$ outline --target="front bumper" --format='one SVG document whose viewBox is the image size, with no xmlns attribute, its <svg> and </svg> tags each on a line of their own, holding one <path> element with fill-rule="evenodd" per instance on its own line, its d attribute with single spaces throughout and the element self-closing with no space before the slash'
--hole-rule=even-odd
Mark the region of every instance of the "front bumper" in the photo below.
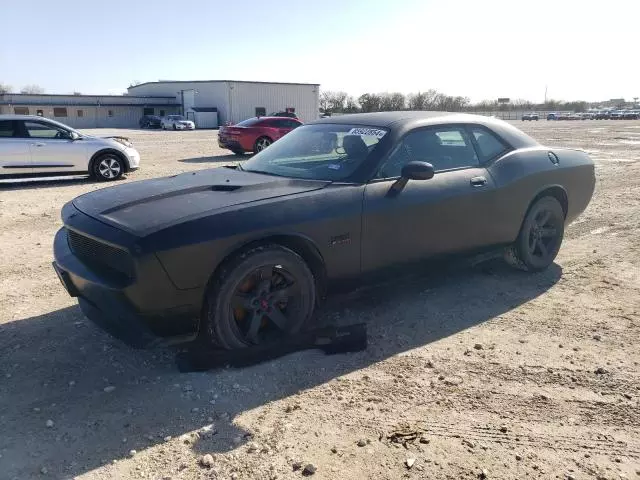
<svg viewBox="0 0 640 480">
<path fill-rule="evenodd" d="M 126 155 L 129 166 L 128 170 L 132 171 L 137 170 L 140 166 L 140 155 L 138 151 L 134 148 L 130 147 L 126 147 L 124 151 L 125 155 Z"/>
<path fill-rule="evenodd" d="M 164 272 L 155 255 L 137 268 L 136 279 L 127 279 L 111 277 L 87 265 L 75 255 L 69 246 L 66 227 L 57 232 L 54 241 L 54 258 L 53 267 L 69 295 L 78 298 L 80 307 L 85 316 L 114 337 L 135 348 L 149 348 L 193 340 L 197 334 L 202 297 L 202 291 L 176 289 Z"/>
<path fill-rule="evenodd" d="M 176 128 L 179 130 L 193 130 L 195 129 L 195 125 L 187 124 L 176 124 Z"/>
</svg>

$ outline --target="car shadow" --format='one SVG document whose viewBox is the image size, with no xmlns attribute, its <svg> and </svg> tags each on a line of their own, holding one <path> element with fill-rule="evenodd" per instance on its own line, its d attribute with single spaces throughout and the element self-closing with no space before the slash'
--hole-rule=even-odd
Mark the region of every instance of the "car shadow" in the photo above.
<svg viewBox="0 0 640 480">
<path fill-rule="evenodd" d="M 178 160 L 179 162 L 184 163 L 208 163 L 217 164 L 225 162 L 230 163 L 234 163 L 250 159 L 252 156 L 251 154 L 247 154 L 240 156 L 233 154 L 228 155 L 210 156 L 202 157 L 198 157 L 182 159 Z"/>
<path fill-rule="evenodd" d="M 358 353 L 326 355 L 317 350 L 303 351 L 246 368 L 224 368 L 203 373 L 179 373 L 174 362 L 175 349 L 144 351 L 130 349 L 93 326 L 75 305 L 43 315 L 0 325 L 0 420 L 4 426 L 0 445 L 6 478 L 38 478 L 43 466 L 55 478 L 71 478 L 127 456 L 131 450 L 142 451 L 170 436 L 190 445 L 196 452 L 221 453 L 234 449 L 247 440 L 249 433 L 234 423 L 236 417 L 257 407 L 289 397 L 398 354 L 426 345 L 492 319 L 541 295 L 560 280 L 563 271 L 557 264 L 542 273 L 528 274 L 511 270 L 500 262 L 491 261 L 474 266 L 454 265 L 420 270 L 330 298 L 318 314 L 317 323 L 344 324 L 366 322 L 368 331 L 368 349 Z M 214 428 L 199 435 L 193 433 L 211 424 Z"/>
</svg>

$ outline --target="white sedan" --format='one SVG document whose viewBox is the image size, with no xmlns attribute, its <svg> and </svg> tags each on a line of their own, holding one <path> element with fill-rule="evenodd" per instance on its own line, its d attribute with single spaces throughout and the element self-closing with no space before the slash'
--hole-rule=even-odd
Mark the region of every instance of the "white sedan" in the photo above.
<svg viewBox="0 0 640 480">
<path fill-rule="evenodd" d="M 102 181 L 116 180 L 125 173 L 138 169 L 140 162 L 140 155 L 127 138 L 114 136 L 101 138 L 83 134 L 66 125 L 40 116 L 18 115 L 0 115 L 0 180 L 35 177 L 51 177 L 88 174 L 93 178 Z"/>
<path fill-rule="evenodd" d="M 164 130 L 168 129 L 179 130 L 195 130 L 195 122 L 191 121 L 180 115 L 169 115 L 162 118 L 161 121 L 161 128 Z"/>
</svg>

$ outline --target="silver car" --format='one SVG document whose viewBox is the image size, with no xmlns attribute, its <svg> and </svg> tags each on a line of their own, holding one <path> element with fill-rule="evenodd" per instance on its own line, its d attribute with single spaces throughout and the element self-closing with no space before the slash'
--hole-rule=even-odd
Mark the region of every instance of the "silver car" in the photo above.
<svg viewBox="0 0 640 480">
<path fill-rule="evenodd" d="M 140 155 L 127 138 L 114 136 L 110 137 L 96 137 L 83 134 L 61 123 L 39 116 L 17 115 L 0 115 L 0 179 L 88 174 L 97 180 L 104 181 L 116 180 L 125 173 L 138 169 L 140 162 Z"/>
<path fill-rule="evenodd" d="M 161 121 L 161 128 L 164 130 L 170 129 L 177 130 L 195 130 L 195 123 L 187 119 L 181 115 L 169 115 L 162 118 Z"/>
</svg>

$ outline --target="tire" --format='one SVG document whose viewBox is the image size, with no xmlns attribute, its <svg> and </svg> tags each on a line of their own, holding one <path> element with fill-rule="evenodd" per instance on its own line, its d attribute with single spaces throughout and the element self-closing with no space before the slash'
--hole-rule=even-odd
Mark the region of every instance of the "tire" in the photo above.
<svg viewBox="0 0 640 480">
<path fill-rule="evenodd" d="M 532 272 L 541 271 L 549 267 L 553 262 L 559 251 L 563 238 L 565 217 L 563 209 L 558 200 L 550 196 L 545 196 L 534 203 L 529 210 L 524 220 L 516 242 L 505 250 L 505 260 L 512 266 L 519 269 Z"/>
<path fill-rule="evenodd" d="M 301 257 L 291 250 L 280 245 L 272 244 L 255 247 L 232 258 L 222 266 L 219 273 L 208 289 L 203 318 L 203 326 L 200 330 L 202 338 L 210 345 L 228 350 L 245 348 L 251 345 L 277 340 L 299 331 L 307 324 L 312 317 L 316 301 L 315 279 L 310 269 Z"/>
<path fill-rule="evenodd" d="M 268 137 L 264 136 L 257 139 L 254 145 L 254 153 L 258 153 L 266 148 L 273 143 L 272 139 Z"/>
<path fill-rule="evenodd" d="M 173 130 L 176 131 L 177 129 L 177 127 L 174 123 L 173 125 Z"/>
<path fill-rule="evenodd" d="M 113 181 L 119 179 L 124 173 L 125 169 L 125 165 L 123 160 L 115 154 L 107 153 L 95 159 L 92 165 L 90 175 L 98 181 Z"/>
<path fill-rule="evenodd" d="M 245 152 L 241 150 L 232 150 L 233 153 L 237 156 L 244 156 L 245 154 Z"/>
</svg>

